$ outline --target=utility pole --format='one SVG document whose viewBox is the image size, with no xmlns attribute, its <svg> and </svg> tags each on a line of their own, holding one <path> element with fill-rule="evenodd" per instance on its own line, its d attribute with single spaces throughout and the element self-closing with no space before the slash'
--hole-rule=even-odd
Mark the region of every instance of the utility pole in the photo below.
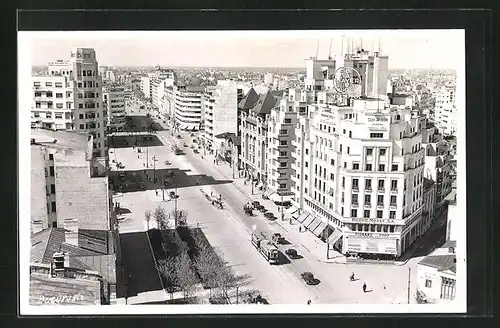
<svg viewBox="0 0 500 328">
<path fill-rule="evenodd" d="M 164 169 L 162 169 L 162 177 L 161 181 L 162 191 L 162 200 L 165 201 L 165 193 L 164 195 L 165 188 L 164 173 Z"/>
<path fill-rule="evenodd" d="M 236 290 L 236 304 L 240 303 L 239 302 L 239 288 L 237 285 Z"/>
<path fill-rule="evenodd" d="M 410 274 L 411 276 L 411 268 L 408 268 L 408 288 L 407 303 L 410 304 L 410 293 L 411 279 Z"/>
<path fill-rule="evenodd" d="M 254 183 L 253 179 L 254 173 L 254 168 L 252 167 L 250 180 L 251 182 L 252 191 L 252 195 L 254 195 Z"/>
<path fill-rule="evenodd" d="M 152 159 L 153 161 L 153 182 L 155 185 L 156 181 L 155 170 L 156 156 L 154 155 Z"/>
<path fill-rule="evenodd" d="M 329 257 L 329 244 L 328 233 L 327 233 L 329 228 L 325 229 L 324 231 L 326 243 L 326 258 L 328 261 Z"/>
<path fill-rule="evenodd" d="M 146 156 L 147 154 L 146 159 L 146 167 L 149 168 L 149 158 L 148 147 L 146 143 L 146 149 L 147 151 Z"/>
</svg>

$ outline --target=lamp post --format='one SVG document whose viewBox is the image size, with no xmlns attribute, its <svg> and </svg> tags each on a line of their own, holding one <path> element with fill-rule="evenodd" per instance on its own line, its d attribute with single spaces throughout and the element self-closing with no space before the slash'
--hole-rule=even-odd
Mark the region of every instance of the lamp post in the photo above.
<svg viewBox="0 0 500 328">
<path fill-rule="evenodd" d="M 156 183 L 155 168 L 155 164 L 157 160 L 155 154 L 152 159 L 153 161 L 153 181 L 154 185 Z"/>
<path fill-rule="evenodd" d="M 284 208 L 283 199 L 283 195 L 281 195 L 281 213 L 282 221 L 284 221 Z"/>
<path fill-rule="evenodd" d="M 328 234 L 329 228 L 327 225 L 327 227 L 324 231 L 325 236 L 326 248 L 326 258 L 328 261 L 329 257 L 329 241 L 328 236 L 329 238 Z"/>
</svg>

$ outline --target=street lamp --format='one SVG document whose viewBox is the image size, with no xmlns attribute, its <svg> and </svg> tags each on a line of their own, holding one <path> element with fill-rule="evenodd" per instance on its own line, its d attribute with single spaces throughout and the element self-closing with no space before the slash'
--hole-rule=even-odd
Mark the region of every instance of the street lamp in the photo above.
<svg viewBox="0 0 500 328">
<path fill-rule="evenodd" d="M 153 181 L 154 185 L 156 183 L 155 168 L 155 164 L 157 160 L 155 154 L 152 159 L 153 161 Z"/>
<path fill-rule="evenodd" d="M 284 221 L 284 208 L 283 199 L 283 195 L 281 195 L 281 213 L 282 221 Z"/>
</svg>

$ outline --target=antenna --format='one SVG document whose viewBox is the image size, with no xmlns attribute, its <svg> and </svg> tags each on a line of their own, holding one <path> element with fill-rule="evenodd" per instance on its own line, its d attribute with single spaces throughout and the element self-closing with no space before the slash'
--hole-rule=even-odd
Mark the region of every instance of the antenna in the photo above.
<svg viewBox="0 0 500 328">
<path fill-rule="evenodd" d="M 330 60 L 332 59 L 331 54 L 332 45 L 333 41 L 333 38 L 330 40 L 329 53 L 328 59 Z"/>
<path fill-rule="evenodd" d="M 361 36 L 360 45 L 362 51 L 363 49 L 363 39 Z"/>
<path fill-rule="evenodd" d="M 316 59 L 318 59 L 319 44 L 319 39 L 317 43 L 316 55 Z"/>
<path fill-rule="evenodd" d="M 342 35 L 341 46 L 341 57 L 345 56 L 344 55 L 343 53 L 344 39 L 344 35 Z"/>
</svg>

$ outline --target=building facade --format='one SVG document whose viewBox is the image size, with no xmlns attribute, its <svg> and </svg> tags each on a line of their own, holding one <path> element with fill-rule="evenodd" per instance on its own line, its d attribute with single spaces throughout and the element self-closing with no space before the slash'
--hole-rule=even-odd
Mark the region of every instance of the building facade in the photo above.
<svg viewBox="0 0 500 328">
<path fill-rule="evenodd" d="M 98 72 L 98 65 L 94 49 L 86 48 L 76 48 L 71 51 L 71 57 L 69 61 L 57 61 L 49 63 L 48 76 L 33 76 L 33 88 L 32 127 L 41 127 L 55 129 L 72 130 L 80 132 L 88 132 L 93 135 L 94 145 L 93 156 L 107 157 L 107 150 L 105 128 L 106 109 L 102 105 L 102 84 Z"/>
<path fill-rule="evenodd" d="M 236 135 L 238 130 L 238 95 L 240 91 L 236 82 L 227 80 L 229 81 L 218 81 L 217 86 L 210 86 L 206 88 L 203 97 L 203 122 L 204 129 L 202 137 L 206 148 L 208 149 L 212 149 L 215 141 L 215 136 L 225 133 L 232 133 Z"/>
<path fill-rule="evenodd" d="M 455 85 L 451 84 L 442 87 L 435 95 L 436 99 L 435 103 L 434 116 L 435 122 L 441 134 L 447 136 L 456 134 L 457 123 L 456 112 L 456 99 L 455 95 L 456 89 Z"/>
<path fill-rule="evenodd" d="M 144 93 L 144 97 L 150 99 L 152 96 L 152 92 L 151 79 L 148 75 L 147 77 L 141 77 L 140 86 L 140 90 Z"/>
<path fill-rule="evenodd" d="M 248 111 L 243 111 L 241 115 L 241 124 L 240 128 L 241 134 L 241 152 L 240 156 L 242 168 L 244 171 L 245 176 L 258 180 L 261 185 L 265 185 L 267 182 L 268 166 L 267 168 L 268 159 L 268 149 L 269 143 L 268 139 L 269 115 L 271 111 L 278 103 L 276 98 L 269 92 L 260 95 L 253 103 L 254 98 L 248 103 L 244 101 L 248 99 L 250 94 L 253 97 L 254 92 L 249 91 L 246 99 L 241 100 L 246 103 L 243 107 L 250 107 Z M 281 140 L 280 144 L 286 142 Z"/>
<path fill-rule="evenodd" d="M 174 117 L 175 125 L 182 130 L 199 130 L 202 121 L 203 111 L 202 101 L 203 95 L 205 91 L 205 87 L 199 86 L 175 86 L 174 89 L 175 94 L 174 113 L 175 113 Z"/>
<path fill-rule="evenodd" d="M 126 122 L 125 95 L 125 89 L 122 87 L 104 87 L 103 90 L 103 105 L 107 111 L 107 124 L 110 130 L 122 131 L 125 127 Z"/>
<path fill-rule="evenodd" d="M 411 109 L 388 105 L 385 101 L 375 99 L 353 100 L 351 106 L 337 106 L 327 98 L 325 103 L 309 105 L 309 116 L 300 118 L 296 128 L 294 175 L 295 191 L 294 204 L 303 210 L 298 220 L 314 225 L 314 232 L 318 237 L 322 236 L 343 253 L 354 253 L 364 256 L 386 256 L 391 258 L 400 256 L 418 237 L 417 226 L 420 222 L 423 205 L 424 152 L 422 147 L 421 116 Z"/>
<path fill-rule="evenodd" d="M 92 135 L 63 131 L 33 130 L 31 142 L 31 184 L 32 188 L 31 217 L 31 229 L 33 233 L 52 227 L 63 227 L 66 220 L 78 222 L 79 227 L 83 229 L 108 230 L 113 227 L 112 200 L 108 182 L 106 166 L 103 160 L 92 157 L 93 139 Z"/>
</svg>

